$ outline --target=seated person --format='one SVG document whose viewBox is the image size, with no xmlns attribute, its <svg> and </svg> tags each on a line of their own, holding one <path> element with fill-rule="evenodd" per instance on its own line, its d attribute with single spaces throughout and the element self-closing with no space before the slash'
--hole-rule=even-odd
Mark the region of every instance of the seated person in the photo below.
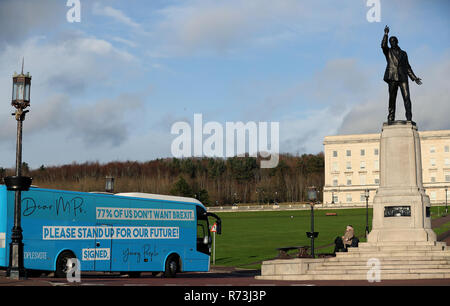
<svg viewBox="0 0 450 306">
<path fill-rule="evenodd" d="M 348 247 L 357 247 L 358 245 L 359 240 L 358 238 L 354 236 L 354 230 L 351 224 L 346 227 L 346 231 L 343 237 L 337 237 L 335 240 L 335 248 L 334 253 L 339 252 L 346 252 Z"/>
</svg>

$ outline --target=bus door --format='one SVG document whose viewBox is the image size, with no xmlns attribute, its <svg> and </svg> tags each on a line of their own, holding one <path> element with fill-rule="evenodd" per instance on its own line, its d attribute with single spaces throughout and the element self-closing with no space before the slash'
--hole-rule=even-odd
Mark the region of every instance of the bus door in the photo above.
<svg viewBox="0 0 450 306">
<path fill-rule="evenodd" d="M 105 225 L 97 225 L 97 237 L 95 242 L 94 263 L 94 271 L 111 271 L 112 242 L 112 237 L 111 232 L 113 227 L 110 225 Z"/>
</svg>

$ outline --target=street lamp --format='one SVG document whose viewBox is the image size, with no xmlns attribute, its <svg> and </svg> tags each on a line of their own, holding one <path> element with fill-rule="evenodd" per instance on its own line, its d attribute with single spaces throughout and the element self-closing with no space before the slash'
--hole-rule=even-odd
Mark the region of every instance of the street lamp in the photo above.
<svg viewBox="0 0 450 306">
<path fill-rule="evenodd" d="M 13 114 L 17 122 L 16 164 L 15 176 L 5 177 L 4 180 L 8 190 L 15 191 L 14 222 L 12 230 L 8 271 L 9 278 L 17 280 L 26 278 L 26 271 L 24 267 L 23 256 L 23 238 L 21 224 L 21 192 L 29 190 L 32 180 L 30 177 L 22 176 L 22 137 L 23 123 L 25 116 L 29 111 L 24 109 L 30 106 L 30 99 L 31 77 L 28 72 L 25 76 L 23 69 L 24 62 L 22 60 L 22 70 L 21 74 L 14 73 L 13 78 L 13 88 L 11 105 L 17 109 Z"/>
<path fill-rule="evenodd" d="M 447 215 L 448 213 L 448 209 L 447 200 L 448 194 L 447 190 L 448 192 L 448 188 L 446 185 L 445 190 L 445 194 L 446 204 L 446 208 L 445 209 Z"/>
<path fill-rule="evenodd" d="M 366 189 L 365 192 L 364 197 L 365 195 L 366 201 L 366 221 L 365 234 L 366 239 L 369 233 L 368 216 L 368 201 L 370 194 L 369 189 Z"/>
<path fill-rule="evenodd" d="M 319 233 L 314 231 L 314 203 L 316 202 L 317 198 L 317 191 L 316 187 L 312 186 L 313 187 L 308 187 L 308 200 L 310 201 L 311 209 L 311 230 L 310 232 L 306 232 L 307 236 L 307 237 L 311 239 L 311 257 L 313 258 L 315 257 L 314 250 L 314 239 L 317 238 Z"/>
<path fill-rule="evenodd" d="M 110 176 L 106 176 L 108 177 L 105 177 L 105 192 L 112 193 L 114 192 L 114 177 Z"/>
</svg>

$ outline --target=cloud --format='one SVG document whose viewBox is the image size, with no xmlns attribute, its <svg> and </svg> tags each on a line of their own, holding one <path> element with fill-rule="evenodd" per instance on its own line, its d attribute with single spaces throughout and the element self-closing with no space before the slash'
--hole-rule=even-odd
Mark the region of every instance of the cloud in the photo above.
<svg viewBox="0 0 450 306">
<path fill-rule="evenodd" d="M 338 112 L 332 107 L 326 107 L 316 110 L 288 115 L 280 119 L 280 152 L 302 153 L 317 152 L 323 151 L 323 141 L 324 137 L 335 133 L 337 127 L 340 123 L 348 110 L 344 107 Z"/>
<path fill-rule="evenodd" d="M 46 103 L 36 108 L 31 108 L 31 112 L 27 115 L 24 127 L 24 134 L 31 136 L 38 137 L 45 133 L 49 133 L 56 130 L 65 133 L 65 137 L 81 140 L 86 148 L 93 146 L 104 147 L 102 146 L 115 147 L 119 146 L 125 142 L 129 136 L 130 130 L 130 116 L 134 115 L 136 109 L 142 109 L 143 103 L 142 99 L 138 96 L 133 94 L 121 94 L 115 98 L 111 99 L 104 99 L 88 103 L 85 105 L 74 105 L 70 103 L 70 98 L 66 95 L 60 94 L 49 97 Z M 15 136 L 15 121 L 12 117 L 5 120 L 0 124 L 0 141 L 11 141 Z"/>
<path fill-rule="evenodd" d="M 66 22 L 66 10 L 65 1 L 43 0 L 36 1 L 20 0 L 0 0 L 0 49 L 6 45 L 19 43 L 32 31 L 36 32 L 45 29 L 50 29 L 63 22 Z"/>
<path fill-rule="evenodd" d="M 426 62 L 414 69 L 416 74 L 423 79 L 423 83 L 420 87 L 413 82 L 409 81 L 412 105 L 413 120 L 417 123 L 420 130 L 429 130 L 450 129 L 450 122 L 447 117 L 450 112 L 448 77 L 450 73 L 450 52 L 448 51 L 441 56 L 432 56 L 432 61 Z M 376 133 L 380 132 L 382 123 L 386 121 L 388 108 L 388 94 L 387 85 L 384 81 L 379 81 L 378 90 L 371 96 L 362 97 L 360 103 L 354 105 L 343 120 L 338 130 L 338 134 L 349 134 Z M 396 119 L 405 120 L 405 113 L 402 96 L 399 92 L 397 96 L 396 113 Z"/>
<path fill-rule="evenodd" d="M 183 55 L 202 50 L 218 52 L 228 52 L 234 48 L 245 43 L 250 38 L 255 41 L 263 39 L 259 37 L 274 24 L 274 16 L 281 19 L 291 19 L 299 16 L 299 10 L 301 6 L 298 1 L 289 0 L 285 1 L 252 0 L 244 1 L 231 0 L 226 2 L 209 0 L 204 1 L 193 0 L 174 5 L 168 6 L 158 11 L 160 19 L 156 24 L 153 34 L 161 43 L 158 52 L 154 51 L 155 54 Z M 283 27 L 281 38 L 286 38 L 286 29 Z"/>
<path fill-rule="evenodd" d="M 127 52 L 114 47 L 107 41 L 91 36 L 86 36 L 79 33 L 60 40 L 50 40 L 44 36 L 29 38 L 17 46 L 8 45 L 0 54 L 0 80 L 5 77 L 4 84 L 11 84 L 10 76 L 12 72 L 20 69 L 20 60 L 23 55 L 25 59 L 25 70 L 34 75 L 32 89 L 35 97 L 36 90 L 43 96 L 48 88 L 51 92 L 78 93 L 82 92 L 93 84 L 97 86 L 106 86 L 111 79 L 111 74 L 122 69 L 126 69 L 136 61 L 135 57 Z M 0 94 L 4 98 L 9 99 L 10 89 Z M 115 63 L 113 67 L 110 62 Z"/>
<path fill-rule="evenodd" d="M 135 48 L 139 45 L 138 44 L 130 40 L 125 39 L 121 37 L 116 37 L 118 36 L 112 38 L 112 40 L 116 42 L 121 43 L 128 46 L 128 47 Z"/>
<path fill-rule="evenodd" d="M 280 42 L 295 41 L 308 45 L 307 39 L 317 35 L 332 37 L 349 29 L 368 22 L 364 19 L 367 8 L 364 2 L 344 1 L 336 5 L 335 1 L 310 1 L 285 0 L 281 1 L 263 0 L 229 0 L 225 1 L 207 0 L 187 0 L 159 9 L 155 15 L 156 20 L 153 25 L 152 37 L 156 44 L 149 53 L 153 56 L 158 57 L 195 55 L 226 54 L 231 54 L 243 48 L 256 47 L 276 47 Z"/>
<path fill-rule="evenodd" d="M 104 144 L 112 146 L 120 146 L 127 139 L 129 132 L 127 115 L 132 115 L 143 106 L 143 102 L 139 96 L 131 94 L 122 94 L 114 99 L 105 99 L 97 101 L 93 104 L 75 108 L 74 110 L 69 112 L 68 115 L 71 116 L 69 120 L 71 127 L 70 133 L 72 137 L 81 138 L 86 146 L 94 145 L 99 146 Z"/>
<path fill-rule="evenodd" d="M 118 22 L 130 27 L 135 28 L 140 28 L 140 25 L 134 21 L 124 13 L 120 10 L 113 8 L 110 6 L 101 6 L 99 2 L 95 2 L 92 9 L 93 14 L 103 16 L 110 17 L 117 21 Z"/>
</svg>

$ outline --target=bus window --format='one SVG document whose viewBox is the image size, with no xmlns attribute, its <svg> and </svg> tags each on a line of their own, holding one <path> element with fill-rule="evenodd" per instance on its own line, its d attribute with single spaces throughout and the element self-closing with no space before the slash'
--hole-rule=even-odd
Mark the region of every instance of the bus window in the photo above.
<svg viewBox="0 0 450 306">
<path fill-rule="evenodd" d="M 200 207 L 197 206 L 197 251 L 210 255 L 210 251 L 211 239 L 209 235 L 209 228 L 208 219 L 206 213 L 206 211 Z"/>
</svg>

